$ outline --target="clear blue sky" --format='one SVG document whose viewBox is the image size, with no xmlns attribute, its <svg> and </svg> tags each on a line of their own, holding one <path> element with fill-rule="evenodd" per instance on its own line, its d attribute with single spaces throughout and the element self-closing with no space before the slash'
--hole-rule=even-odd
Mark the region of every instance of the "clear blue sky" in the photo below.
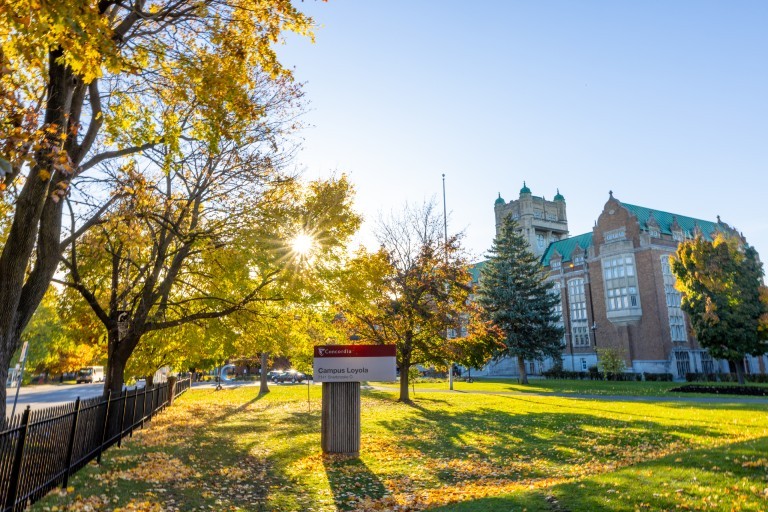
<svg viewBox="0 0 768 512">
<path fill-rule="evenodd" d="M 305 85 L 310 109 L 305 116 L 304 147 L 296 162 L 312 177 L 347 172 L 357 187 L 357 207 L 367 220 L 362 240 L 370 240 L 370 226 L 378 214 L 433 197 L 442 205 L 441 174 L 445 172 L 450 231 L 465 230 L 467 247 L 479 258 L 488 249 L 494 234 L 493 203 L 499 192 L 507 201 L 517 198 L 524 179 L 534 194 L 551 199 L 558 188 L 566 198 L 571 236 L 590 231 L 611 189 L 620 201 L 708 220 L 722 219 L 740 230 L 768 262 L 768 1 L 501 1 L 334 0 L 296 3 L 317 22 L 316 43 L 289 36 L 279 55 Z"/>
</svg>

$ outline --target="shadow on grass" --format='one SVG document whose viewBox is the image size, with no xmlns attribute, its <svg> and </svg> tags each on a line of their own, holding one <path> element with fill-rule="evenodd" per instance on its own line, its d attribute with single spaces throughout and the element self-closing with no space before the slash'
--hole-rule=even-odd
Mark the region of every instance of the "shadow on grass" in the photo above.
<svg viewBox="0 0 768 512">
<path fill-rule="evenodd" d="M 384 440 L 366 461 L 320 456 L 320 411 L 315 397 L 311 412 L 300 411 L 299 400 L 259 395 L 236 397 L 244 403 L 211 402 L 189 409 L 192 416 L 210 415 L 204 426 L 182 439 L 173 437 L 173 456 L 202 474 L 191 487 L 188 481 L 163 483 L 163 499 L 172 498 L 185 510 L 204 507 L 291 511 L 353 509 L 354 501 L 367 496 L 376 501 L 397 490 L 399 479 L 418 472 L 420 488 L 460 490 L 463 484 L 477 483 L 486 487 L 490 496 L 433 509 L 442 511 L 481 512 L 520 510 L 558 512 L 588 510 L 634 509 L 634 503 L 653 503 L 651 510 L 673 509 L 682 497 L 698 498 L 695 476 L 711 487 L 732 487 L 742 477 L 759 484 L 768 467 L 743 465 L 747 457 L 768 452 L 764 422 L 735 428 L 726 418 L 731 407 L 743 418 L 753 417 L 743 411 L 766 412 L 766 406 L 717 405 L 711 409 L 722 412 L 711 417 L 703 407 L 688 416 L 683 410 L 692 404 L 653 403 L 655 417 L 643 414 L 644 410 L 602 402 L 556 400 L 525 395 L 489 397 L 446 399 L 445 395 L 417 394 L 414 405 L 397 404 L 394 393 L 373 390 L 364 392 L 363 430 Z M 525 490 L 502 496 L 496 482 L 513 482 L 506 492 L 526 483 Z M 401 448 L 409 456 L 387 464 L 387 450 Z M 632 497 L 623 501 L 604 501 L 609 489 Z M 140 482 L 136 492 L 154 491 L 151 483 Z M 121 495 L 120 507 L 134 495 L 130 489 Z M 751 434 L 756 440 L 732 444 L 733 437 L 746 438 Z M 674 495 L 654 497 L 665 492 L 664 482 Z M 545 487 L 527 490 L 528 482 Z M 700 450 L 687 450 L 695 442 Z M 547 501 L 551 492 L 558 501 Z"/>
<path fill-rule="evenodd" d="M 553 506 L 543 495 L 538 492 L 528 492 L 519 494 L 500 497 L 490 497 L 477 499 L 428 509 L 432 512 L 569 512 L 565 508 Z"/>
<path fill-rule="evenodd" d="M 388 493 L 382 482 L 368 467 L 364 462 L 357 458 L 344 457 L 332 455 L 324 455 L 323 460 L 325 470 L 334 499 L 334 503 L 338 510 L 353 510 L 357 501 L 367 498 L 376 500 L 382 498 Z"/>
<path fill-rule="evenodd" d="M 492 467 L 499 477 L 515 480 L 555 477 L 571 477 L 579 475 L 578 465 L 583 465 L 597 471 L 601 464 L 614 464 L 619 467 L 637 462 L 638 458 L 654 459 L 672 451 L 683 451 L 689 446 L 691 437 L 707 438 L 713 441 L 732 437 L 721 421 L 692 418 L 683 424 L 678 423 L 674 411 L 668 417 L 614 410 L 609 406 L 569 405 L 523 396 L 499 396 L 499 400 L 512 400 L 525 403 L 527 409 L 517 414 L 489 407 L 477 407 L 465 412 L 433 407 L 433 398 L 423 398 L 411 407 L 413 414 L 398 418 L 377 420 L 379 424 L 392 433 L 402 446 L 415 450 L 429 459 L 458 459 L 478 462 L 456 468 L 446 465 L 435 469 L 435 477 L 445 484 L 455 484 L 479 478 Z M 374 391 L 366 395 L 373 397 L 379 393 Z"/>
<path fill-rule="evenodd" d="M 608 508 L 609 489 L 617 498 L 626 493 L 632 495 L 635 501 L 649 504 L 649 510 L 660 510 L 709 508 L 755 510 L 765 510 L 767 495 L 764 490 L 768 464 L 763 457 L 768 453 L 768 437 L 761 437 L 749 441 L 730 443 L 715 447 L 687 451 L 644 462 L 632 467 L 625 468 L 580 482 L 575 482 L 559 485 L 551 491 L 566 504 L 580 503 L 594 510 Z M 710 501 L 713 495 L 725 501 Z"/>
</svg>

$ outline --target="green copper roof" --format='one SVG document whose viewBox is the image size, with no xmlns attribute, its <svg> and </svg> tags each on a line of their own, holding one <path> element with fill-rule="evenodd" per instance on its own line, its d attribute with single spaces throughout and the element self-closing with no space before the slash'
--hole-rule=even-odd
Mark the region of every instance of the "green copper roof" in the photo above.
<svg viewBox="0 0 768 512">
<path fill-rule="evenodd" d="M 531 190 L 529 189 L 524 180 L 524 185 L 522 189 L 520 190 L 520 194 L 531 194 Z"/>
<path fill-rule="evenodd" d="M 480 276 L 482 268 L 484 267 L 488 260 L 473 264 L 469 267 L 469 271 L 472 276 L 472 280 L 473 284 L 479 283 Z"/>
<path fill-rule="evenodd" d="M 571 254 L 578 245 L 586 252 L 588 248 L 592 245 L 592 232 L 556 241 L 551 243 L 543 255 L 541 261 L 543 266 L 549 266 L 551 257 L 556 250 L 562 257 L 562 262 L 567 262 L 571 261 Z"/>
<path fill-rule="evenodd" d="M 659 226 L 660 232 L 666 234 L 672 234 L 671 226 L 676 220 L 686 236 L 694 237 L 696 225 L 701 229 L 703 235 L 707 238 L 712 239 L 712 236 L 715 231 L 723 231 L 727 229 L 726 225 L 719 226 L 717 222 L 713 222 L 651 209 L 621 202 L 621 204 L 638 219 L 641 229 L 647 231 L 648 227 L 647 222 L 652 214 Z"/>
<path fill-rule="evenodd" d="M 557 193 L 554 197 L 554 200 L 557 201 L 563 201 L 565 200 L 563 195 L 560 194 L 559 189 L 557 189 Z"/>
<path fill-rule="evenodd" d="M 501 196 L 499 192 L 498 198 L 495 200 L 495 204 L 498 205 L 502 205 L 506 203 L 504 199 Z"/>
<path fill-rule="evenodd" d="M 728 230 L 729 226 L 719 222 L 713 222 L 651 209 L 626 203 L 621 203 L 629 212 L 637 218 L 642 230 L 647 231 L 648 227 L 647 222 L 652 216 L 658 224 L 660 233 L 672 234 L 672 226 L 675 219 L 685 235 L 691 237 L 695 236 L 696 227 L 698 227 L 706 238 L 712 239 L 715 232 Z M 552 255 L 557 251 L 562 257 L 562 262 L 570 262 L 571 254 L 578 244 L 586 251 L 592 244 L 592 232 L 568 238 L 551 243 L 543 255 L 541 261 L 544 266 L 549 266 Z"/>
</svg>

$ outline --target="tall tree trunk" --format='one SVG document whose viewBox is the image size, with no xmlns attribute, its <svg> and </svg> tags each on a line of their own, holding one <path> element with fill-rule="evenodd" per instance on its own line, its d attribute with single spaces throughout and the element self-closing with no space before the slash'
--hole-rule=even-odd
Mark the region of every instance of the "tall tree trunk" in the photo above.
<svg viewBox="0 0 768 512">
<path fill-rule="evenodd" d="M 0 367 L 7 369 L 14 353 L 20 344 L 20 335 L 42 298 L 59 263 L 59 255 L 61 201 L 53 201 L 49 192 L 53 183 L 63 180 L 63 176 L 54 169 L 49 147 L 36 153 L 36 162 L 26 179 L 17 199 L 12 223 L 0 255 Z M 71 106 L 72 91 L 76 82 L 69 69 L 57 62 L 63 51 L 59 49 L 49 53 L 49 82 L 44 121 L 45 125 L 53 128 L 55 133 L 48 138 L 52 145 L 57 144 L 58 136 L 66 125 Z M 33 270 L 27 275 L 34 248 L 38 248 Z M 6 403 L 4 399 L 0 403 L 0 413 L 5 417 Z M 53 224 L 45 224 L 53 219 Z"/>
<path fill-rule="evenodd" d="M 735 368 L 739 386 L 740 385 L 745 385 L 744 364 L 743 358 L 739 360 L 735 360 L 731 361 Z"/>
<path fill-rule="evenodd" d="M 529 383 L 528 381 L 524 358 L 518 355 L 517 359 L 520 378 L 520 383 L 526 385 Z"/>
<path fill-rule="evenodd" d="M 0 379 L 2 379 L 2 382 L 0 386 L 0 399 L 2 402 L 4 408 L 6 403 L 7 395 L 7 391 L 5 383 L 7 382 L 8 372 L 8 367 L 9 366 L 5 365 L 0 368 Z M 3 428 L 5 425 L 5 411 L 3 408 Z M 20 382 L 17 384 L 20 385 Z"/>
<path fill-rule="evenodd" d="M 265 394 L 270 392 L 268 385 L 267 375 L 268 367 L 268 352 L 262 352 L 260 362 L 261 362 L 260 379 L 260 387 L 259 394 Z"/>
<path fill-rule="evenodd" d="M 111 390 L 113 396 L 121 393 L 125 380 L 125 371 L 127 363 L 135 348 L 138 344 L 143 334 L 133 330 L 134 323 L 128 333 L 120 338 L 119 329 L 115 321 L 112 326 L 108 328 L 108 354 L 107 369 L 105 381 L 104 394 Z M 150 384 L 148 381 L 146 385 Z"/>
<path fill-rule="evenodd" d="M 113 396 L 121 393 L 123 388 L 125 367 L 127 362 L 113 352 L 108 357 L 104 388 L 105 397 L 110 390 Z M 149 383 L 145 383 L 145 385 L 149 385 Z"/>
<path fill-rule="evenodd" d="M 399 400 L 400 402 L 409 403 L 411 402 L 409 395 L 409 370 L 411 365 L 410 358 L 410 354 L 403 354 L 402 357 L 400 367 L 400 395 Z"/>
</svg>

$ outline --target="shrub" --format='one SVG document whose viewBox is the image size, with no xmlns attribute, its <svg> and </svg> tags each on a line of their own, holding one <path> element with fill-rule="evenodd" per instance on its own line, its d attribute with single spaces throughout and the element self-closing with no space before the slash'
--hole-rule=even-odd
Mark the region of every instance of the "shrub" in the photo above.
<svg viewBox="0 0 768 512">
<path fill-rule="evenodd" d="M 718 375 L 713 373 L 690 372 L 686 374 L 686 382 L 717 382 L 718 378 Z"/>
<path fill-rule="evenodd" d="M 644 372 L 643 374 L 644 380 L 649 381 L 673 382 L 673 375 L 670 373 L 656 373 Z"/>
</svg>

